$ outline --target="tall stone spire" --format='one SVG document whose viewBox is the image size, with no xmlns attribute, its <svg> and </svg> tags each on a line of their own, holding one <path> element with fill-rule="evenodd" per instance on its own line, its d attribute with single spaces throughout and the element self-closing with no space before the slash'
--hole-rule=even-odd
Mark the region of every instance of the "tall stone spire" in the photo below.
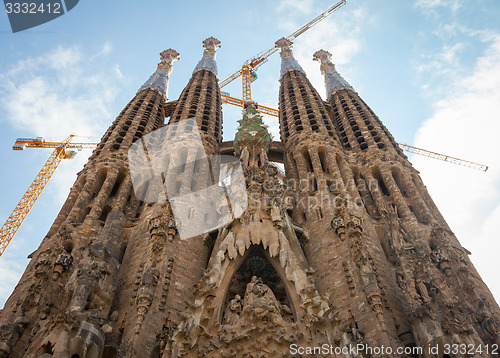
<svg viewBox="0 0 500 358">
<path fill-rule="evenodd" d="M 167 106 L 166 91 L 173 61 L 178 59 L 178 53 L 170 49 L 161 53 L 162 59 L 157 70 L 119 114 L 103 136 L 84 168 L 80 171 L 67 199 L 52 226 L 38 248 L 32 255 L 32 259 L 12 296 L 6 303 L 0 315 L 0 357 L 37 357 L 41 356 L 92 357 L 114 356 L 108 352 L 116 350 L 111 337 L 106 343 L 106 337 L 116 336 L 114 332 L 109 334 L 121 311 L 120 307 L 126 307 L 130 323 L 126 324 L 127 328 L 119 334 L 130 343 L 135 336 L 135 326 L 144 316 L 153 293 L 145 292 L 147 280 L 149 290 L 164 283 L 156 276 L 159 269 L 146 265 L 144 272 L 136 269 L 147 260 L 141 254 L 137 256 L 128 254 L 133 248 L 146 242 L 160 246 L 149 234 L 144 238 L 128 239 L 128 221 L 137 219 L 143 214 L 144 204 L 134 193 L 129 169 L 128 150 L 133 143 L 163 125 Z M 114 285 L 125 275 L 121 267 L 138 271 L 129 277 L 127 293 Z M 52 326 L 50 330 L 38 329 L 48 317 L 59 315 L 66 317 Z M 165 320 L 167 312 L 159 313 L 163 307 L 159 301 L 155 313 L 155 318 Z M 173 264 L 166 258 L 175 256 L 169 252 L 162 257 L 162 265 Z M 71 321 L 74 328 L 70 334 L 66 334 L 66 325 Z M 136 346 L 137 356 L 150 356 L 144 353 Z M 44 287 L 31 296 L 34 287 Z M 154 251 L 146 247 L 145 252 Z"/>
<path fill-rule="evenodd" d="M 336 91 L 340 89 L 349 89 L 353 90 L 352 86 L 337 72 L 334 65 L 331 60 L 332 55 L 327 51 L 322 49 L 315 52 L 313 56 L 313 60 L 320 62 L 321 66 L 320 65 L 321 72 L 325 78 L 325 83 L 327 98 L 328 98 Z"/>
<path fill-rule="evenodd" d="M 213 37 L 210 37 L 203 41 L 203 44 L 205 48 L 204 53 L 202 59 L 198 63 L 193 72 L 194 73 L 203 69 L 208 70 L 212 72 L 217 76 L 217 67 L 215 59 L 216 57 L 216 51 L 220 46 L 221 42 L 217 39 Z"/>
<path fill-rule="evenodd" d="M 180 59 L 178 52 L 171 48 L 164 51 L 160 54 L 161 58 L 161 61 L 158 65 L 157 69 L 144 84 L 139 91 L 148 88 L 159 91 L 164 97 L 166 102 L 168 94 L 168 90 L 169 78 L 173 68 L 173 62 Z"/>
<path fill-rule="evenodd" d="M 217 67 L 215 59 L 216 55 L 216 49 L 220 47 L 220 41 L 212 36 L 202 42 L 205 49 L 202 58 L 196 66 L 188 83 L 182 92 L 179 98 L 178 103 L 170 118 L 169 124 L 192 118 L 196 119 L 203 139 L 205 144 L 211 143 L 209 153 L 214 154 L 217 150 L 218 144 L 222 138 L 222 112 L 220 92 L 217 76 Z"/>
<path fill-rule="evenodd" d="M 276 47 L 281 48 L 280 57 L 281 55 L 281 67 L 280 78 L 283 77 L 286 72 L 290 70 L 296 70 L 301 72 L 305 74 L 305 72 L 294 57 L 291 49 L 293 45 L 291 41 L 283 37 L 275 43 Z"/>
<path fill-rule="evenodd" d="M 368 149 L 396 151 L 401 160 L 406 161 L 406 158 L 390 133 L 380 120 L 348 82 L 336 71 L 335 66 L 331 60 L 331 54 L 327 51 L 322 49 L 315 52 L 313 56 L 313 60 L 320 62 L 320 69 L 325 78 L 327 101 L 330 105 L 331 110 L 330 114 L 331 118 L 337 129 L 340 139 L 345 149 L 359 149 L 363 152 Z"/>
</svg>

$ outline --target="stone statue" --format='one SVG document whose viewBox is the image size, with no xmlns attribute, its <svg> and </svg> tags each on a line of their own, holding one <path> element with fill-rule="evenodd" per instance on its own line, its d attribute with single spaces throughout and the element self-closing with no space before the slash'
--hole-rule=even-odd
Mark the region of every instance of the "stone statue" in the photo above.
<svg viewBox="0 0 500 358">
<path fill-rule="evenodd" d="M 417 272 L 415 280 L 417 290 L 421 297 L 424 303 L 430 302 L 431 298 L 428 292 L 426 283 L 424 281 L 424 274 L 421 272 Z"/>
<path fill-rule="evenodd" d="M 257 301 L 261 303 L 268 304 L 275 306 L 277 306 L 277 300 L 274 295 L 272 291 L 268 286 L 263 283 L 262 279 L 255 276 L 253 276 L 250 283 L 247 286 L 244 299 L 244 306 L 250 305 Z"/>
<path fill-rule="evenodd" d="M 244 299 L 243 309 L 243 313 L 250 314 L 250 319 L 257 320 L 266 320 L 277 325 L 283 326 L 285 323 L 280 313 L 281 305 L 277 300 L 272 291 L 268 286 L 263 283 L 261 278 L 253 276 L 250 283 L 247 286 Z"/>
<path fill-rule="evenodd" d="M 228 304 L 227 306 L 224 314 L 225 324 L 229 325 L 233 325 L 236 324 L 239 319 L 239 314 L 240 314 L 242 310 L 242 306 L 241 297 L 237 294 Z"/>
<path fill-rule="evenodd" d="M 281 304 L 280 311 L 281 316 L 283 317 L 286 322 L 291 322 L 293 319 L 293 313 L 290 307 L 286 304 Z"/>
</svg>

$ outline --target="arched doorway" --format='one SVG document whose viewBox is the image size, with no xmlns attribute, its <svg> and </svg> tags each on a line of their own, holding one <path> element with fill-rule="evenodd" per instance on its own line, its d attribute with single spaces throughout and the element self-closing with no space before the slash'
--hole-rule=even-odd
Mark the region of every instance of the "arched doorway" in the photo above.
<svg viewBox="0 0 500 358">
<path fill-rule="evenodd" d="M 293 321 L 292 305 L 285 285 L 280 275 L 273 264 L 269 261 L 269 256 L 261 245 L 252 245 L 247 251 L 244 260 L 234 273 L 229 284 L 224 301 L 221 319 L 224 322 L 224 312 L 229 303 L 238 295 L 243 301 L 248 285 L 254 276 L 258 278 L 265 285 L 271 290 L 282 309 L 282 314 L 288 321 Z"/>
</svg>

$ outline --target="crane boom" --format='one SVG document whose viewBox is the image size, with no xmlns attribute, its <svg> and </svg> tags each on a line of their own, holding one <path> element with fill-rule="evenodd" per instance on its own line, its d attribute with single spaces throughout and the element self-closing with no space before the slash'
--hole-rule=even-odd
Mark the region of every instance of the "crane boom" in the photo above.
<svg viewBox="0 0 500 358">
<path fill-rule="evenodd" d="M 331 7 L 304 26 L 296 31 L 291 35 L 287 38 L 289 40 L 293 42 L 293 40 L 312 27 L 330 15 L 335 11 L 346 4 L 346 0 L 344 0 L 340 1 Z"/>
<path fill-rule="evenodd" d="M 223 103 L 226 103 L 234 105 L 239 107 L 244 108 L 245 101 L 244 100 L 229 96 L 229 95 L 225 94 L 221 94 L 221 99 Z M 276 109 L 258 104 L 257 103 L 257 108 L 259 112 L 277 117 L 279 116 L 279 111 Z"/>
<path fill-rule="evenodd" d="M 485 172 L 488 170 L 488 166 L 481 164 L 461 159 L 442 154 L 415 147 L 405 144 L 398 143 L 401 148 L 406 151 L 416 154 L 440 160 L 474 169 L 480 170 Z"/>
<path fill-rule="evenodd" d="M 87 142 L 78 143 L 70 142 L 66 143 L 66 141 L 60 142 L 49 141 L 45 141 L 41 136 L 36 138 L 17 138 L 13 146 L 13 150 L 22 150 L 25 148 L 59 148 L 63 145 L 65 149 L 73 149 L 94 148 L 97 143 Z M 74 135 L 71 136 L 74 137 Z"/>
<path fill-rule="evenodd" d="M 243 100 L 250 101 L 251 97 L 250 84 L 253 80 L 253 75 L 258 67 L 267 61 L 267 58 L 279 50 L 274 45 L 273 47 L 260 53 L 251 60 L 247 60 L 242 66 L 242 68 L 232 74 L 227 78 L 219 82 L 219 87 L 222 88 L 230 83 L 240 76 L 242 76 L 243 86 Z M 305 32 L 330 15 L 341 7 L 346 4 L 346 0 L 341 0 L 319 15 L 314 19 L 287 37 L 288 40 L 292 41 Z"/>
</svg>

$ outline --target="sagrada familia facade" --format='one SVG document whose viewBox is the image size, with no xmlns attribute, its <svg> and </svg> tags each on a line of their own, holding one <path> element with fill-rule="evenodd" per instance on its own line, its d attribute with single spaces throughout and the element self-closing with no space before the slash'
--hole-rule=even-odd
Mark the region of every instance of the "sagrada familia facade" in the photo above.
<svg viewBox="0 0 500 358">
<path fill-rule="evenodd" d="M 419 176 L 379 118 L 335 69 L 328 51 L 320 50 L 313 54 L 326 81 L 327 101 L 322 99 L 293 55 L 290 42 L 283 38 L 275 44 L 282 50 L 279 101 L 280 141 L 273 141 L 255 103 L 246 103 L 234 141 L 222 142 L 222 112 L 215 57 L 220 43 L 215 37 L 204 40 L 204 53 L 178 100 L 167 101 L 168 84 L 178 52 L 171 49 L 164 51 L 156 71 L 116 118 L 78 176 L 57 218 L 37 250 L 0 315 L 0 358 L 220 357 L 492 357 L 498 355 L 500 308 L 468 258 L 469 252 L 462 247 L 440 213 Z M 171 125 L 178 140 L 155 162 L 156 179 L 133 169 L 137 164 L 129 158 L 131 145 L 169 144 L 169 138 L 153 134 Z M 186 202 L 181 201 L 211 187 L 222 188 L 222 200 Z M 201 146 L 193 142 L 195 136 L 179 130 L 181 124 L 193 119 Z M 240 171 L 244 196 L 230 194 L 237 181 L 226 173 Z M 189 225 L 190 220 L 215 223 L 202 231 Z M 237 158 L 229 164 L 222 165 L 221 156 Z M 284 163 L 284 175 L 275 163 Z"/>
</svg>

